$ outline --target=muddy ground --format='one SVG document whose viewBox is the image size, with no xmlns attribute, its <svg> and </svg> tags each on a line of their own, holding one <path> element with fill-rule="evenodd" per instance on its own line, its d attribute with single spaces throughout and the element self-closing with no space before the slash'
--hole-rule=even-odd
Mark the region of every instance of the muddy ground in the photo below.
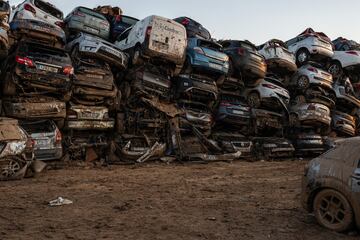
<svg viewBox="0 0 360 240">
<path fill-rule="evenodd" d="M 213 240 L 220 239 L 267 239 L 286 240 L 290 239 L 335 240 L 359 239 L 359 235 L 355 237 L 330 232 L 318 226 L 312 217 L 303 211 L 299 203 L 300 183 L 304 162 L 288 162 L 227 163 L 176 165 L 153 164 L 145 166 L 117 166 L 94 169 L 69 169 L 49 171 L 37 178 L 14 182 L 0 182 L 0 239 L 156 239 L 209 239 Z M 46 202 L 60 196 L 73 200 L 74 204 L 60 207 L 48 207 Z"/>
</svg>

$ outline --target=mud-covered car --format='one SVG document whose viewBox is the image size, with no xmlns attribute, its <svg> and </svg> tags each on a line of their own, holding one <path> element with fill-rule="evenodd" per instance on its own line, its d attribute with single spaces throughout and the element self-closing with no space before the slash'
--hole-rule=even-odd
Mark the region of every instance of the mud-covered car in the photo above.
<svg viewBox="0 0 360 240">
<path fill-rule="evenodd" d="M 299 127 L 302 125 L 313 125 L 313 124 L 322 126 L 327 127 L 329 127 L 331 123 L 331 113 L 330 108 L 322 104 L 316 103 L 296 103 L 296 104 L 290 106 L 289 113 L 290 111 L 289 122 L 290 126 Z"/>
<path fill-rule="evenodd" d="M 325 152 L 326 148 L 325 143 L 323 138 L 320 134 L 303 132 L 302 133 L 292 134 L 292 142 L 296 150 L 296 155 L 299 156 L 314 156 L 319 155 Z"/>
<path fill-rule="evenodd" d="M 113 66 L 115 66 L 122 70 L 127 68 L 128 60 L 128 56 L 116 47 L 114 44 L 110 43 L 103 39 L 89 34 L 83 33 L 79 33 L 69 38 L 65 50 L 70 51 L 73 58 L 80 57 L 90 58 L 94 57 L 106 62 Z"/>
<path fill-rule="evenodd" d="M 319 86 L 327 90 L 327 91 L 332 90 L 333 78 L 331 74 L 321 69 L 319 64 L 313 62 L 309 62 L 298 69 L 298 70 L 292 77 L 289 83 L 289 88 L 293 89 L 297 91 L 302 91 L 302 92 L 308 89 L 309 87 L 314 86 Z"/>
<path fill-rule="evenodd" d="M 50 120 L 37 120 L 35 121 L 21 121 L 20 124 L 23 129 L 28 133 L 33 140 L 34 144 L 34 153 L 37 160 L 45 161 L 50 160 L 57 160 L 61 158 L 63 154 L 62 141 L 62 135 L 60 131 L 54 122 Z"/>
<path fill-rule="evenodd" d="M 218 42 L 223 46 L 225 52 L 229 57 L 229 71 L 228 75 L 235 77 L 247 77 L 251 79 L 255 79 L 264 78 L 267 71 L 267 67 L 266 62 L 264 57 L 258 53 L 255 45 L 248 41 L 228 40 Z M 249 84 L 251 82 L 246 81 L 245 84 Z"/>
<path fill-rule="evenodd" d="M 175 95 L 174 93 L 176 99 L 183 98 L 191 100 L 195 100 L 206 103 L 210 103 L 216 101 L 218 98 L 218 88 L 216 84 L 213 79 L 203 76 L 194 74 L 190 75 L 185 74 L 181 75 L 173 80 L 175 87 L 173 88 L 175 91 Z"/>
<path fill-rule="evenodd" d="M 292 144 L 289 140 L 283 138 L 271 137 L 256 137 L 252 139 L 252 140 L 254 144 L 254 150 L 258 158 L 272 159 L 275 158 L 289 158 L 293 157 L 295 150 L 295 149 Z"/>
<path fill-rule="evenodd" d="M 248 158 L 252 157 L 253 153 L 253 145 L 252 141 L 243 135 L 235 133 L 223 132 L 216 132 L 211 135 L 211 139 L 215 140 L 222 149 L 226 152 L 230 153 L 234 153 L 240 151 L 241 151 L 241 158 Z"/>
<path fill-rule="evenodd" d="M 129 70 L 126 78 L 128 81 L 127 83 L 123 82 L 121 88 L 124 99 L 128 99 L 131 95 L 131 91 L 130 86 L 134 89 L 146 95 L 151 95 L 158 96 L 165 99 L 170 99 L 171 85 L 172 84 L 169 76 L 166 75 L 159 67 L 149 64 L 137 67 L 136 67 Z"/>
<path fill-rule="evenodd" d="M 252 109 L 252 114 L 253 118 L 252 118 L 254 129 L 256 134 L 263 131 L 269 130 L 272 132 L 277 132 L 281 130 L 282 132 L 283 126 L 284 118 L 283 114 L 282 114 L 272 111 L 261 109 Z"/>
<path fill-rule="evenodd" d="M 222 79 L 218 81 L 223 82 L 224 78 L 228 74 L 229 66 L 229 58 L 226 54 L 222 52 L 222 46 L 214 41 L 197 38 L 189 38 L 187 46 L 186 59 L 184 66 L 183 73 L 190 74 L 197 71 L 203 74 L 209 74 L 209 76 L 215 77 L 215 80 Z"/>
<path fill-rule="evenodd" d="M 293 94 L 292 99 L 293 102 L 300 103 L 318 103 L 323 104 L 330 108 L 331 110 L 335 105 L 335 101 L 333 100 L 334 96 L 333 92 L 322 88 L 322 87 L 314 85 L 315 86 L 310 86 L 306 91 Z"/>
<path fill-rule="evenodd" d="M 74 102 L 81 104 L 88 105 L 96 105 L 105 104 L 110 107 L 111 107 L 115 104 L 116 98 L 118 95 L 118 90 L 114 82 L 114 78 L 109 65 L 101 60 L 93 59 L 82 59 L 76 63 L 75 68 L 75 73 L 72 92 L 73 94 L 72 98 Z"/>
<path fill-rule="evenodd" d="M 56 94 L 63 98 L 63 100 L 68 101 L 71 96 L 71 87 L 74 70 L 70 56 L 62 50 L 48 46 L 44 46 L 33 42 L 27 42 L 21 41 L 15 51 L 8 58 L 2 73 L 3 95 L 8 96 L 13 96 L 18 93 L 23 94 L 31 94 L 35 95 L 40 94 Z"/>
<path fill-rule="evenodd" d="M 341 109 L 347 112 L 351 114 L 354 109 L 360 108 L 360 100 L 355 96 L 355 92 L 352 83 L 351 83 L 349 78 L 346 77 L 342 79 L 335 82 L 333 86 L 335 94 L 336 100 L 335 100 L 338 107 L 343 108 Z"/>
<path fill-rule="evenodd" d="M 259 46 L 258 49 L 259 53 L 265 57 L 268 68 L 270 70 L 278 71 L 286 73 L 291 73 L 296 72 L 297 68 L 296 61 L 294 54 L 289 51 L 285 43 L 280 40 L 276 39 L 273 39 Z"/>
<path fill-rule="evenodd" d="M 239 129 L 246 132 L 251 130 L 250 128 L 252 116 L 251 108 L 243 101 L 239 98 L 235 96 L 229 95 L 221 95 L 219 104 L 216 117 L 216 121 L 222 125 L 226 126 L 228 128 Z"/>
<path fill-rule="evenodd" d="M 360 162 L 359 160 L 360 150 L 359 146 L 360 142 L 360 138 L 355 138 L 345 139 L 336 143 L 335 147 L 326 153 L 311 161 L 305 168 L 302 183 L 302 190 L 301 197 L 303 206 L 308 212 L 313 213 L 319 224 L 328 229 L 339 232 L 343 232 L 349 230 L 354 227 L 360 228 Z"/>
<path fill-rule="evenodd" d="M 73 129 L 74 130 L 82 130 L 80 131 L 87 130 L 109 130 L 113 129 L 115 124 L 115 120 L 109 117 L 109 112 L 108 108 L 100 106 L 89 106 L 70 104 L 67 109 L 67 114 L 65 124 L 65 129 L 69 130 Z"/>
<path fill-rule="evenodd" d="M 14 180 L 23 178 L 26 174 L 28 169 L 33 162 L 34 157 L 33 148 L 33 143 L 30 137 L 26 133 L 19 125 L 18 121 L 14 119 L 6 118 L 0 118 L 0 144 L 1 148 L 0 155 L 0 181 L 9 180 Z"/>
<path fill-rule="evenodd" d="M 21 119 L 28 119 L 32 120 L 48 118 L 53 119 L 58 123 L 61 129 L 64 120 L 66 116 L 66 103 L 58 100 L 54 98 L 43 96 L 37 96 L 35 97 L 21 97 L 3 98 L 3 108 L 5 115 L 11 117 Z"/>
<path fill-rule="evenodd" d="M 181 24 L 186 28 L 187 36 L 189 38 L 195 38 L 193 37 L 209 40 L 211 39 L 211 35 L 210 32 L 199 23 L 196 21 L 188 17 L 179 17 L 174 19 L 177 22 Z"/>
<path fill-rule="evenodd" d="M 179 101 L 178 104 L 179 108 L 181 108 L 183 112 L 182 117 L 181 115 L 179 124 L 180 130 L 187 132 L 191 132 L 193 127 L 197 128 L 199 130 L 207 135 L 209 135 L 211 131 L 214 120 L 211 112 L 208 106 L 204 105 L 204 104 L 187 101 Z"/>
<path fill-rule="evenodd" d="M 356 122 L 355 117 L 352 116 L 348 114 L 344 113 L 340 111 L 333 111 L 332 116 L 332 129 L 338 133 L 338 135 L 343 136 L 347 136 L 351 137 L 355 136 L 356 130 Z"/>
<path fill-rule="evenodd" d="M 104 39 L 108 39 L 110 32 L 110 24 L 105 16 L 95 11 L 85 7 L 79 6 L 69 13 L 64 20 L 65 30 L 68 37 L 79 32 L 83 32 L 91 34 L 100 37 Z"/>
</svg>

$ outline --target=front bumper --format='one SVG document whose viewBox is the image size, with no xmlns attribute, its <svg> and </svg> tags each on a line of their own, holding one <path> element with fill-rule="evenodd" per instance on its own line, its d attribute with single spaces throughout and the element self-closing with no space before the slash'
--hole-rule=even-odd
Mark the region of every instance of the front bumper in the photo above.
<svg viewBox="0 0 360 240">
<path fill-rule="evenodd" d="M 308 111 L 302 111 L 299 116 L 299 120 L 302 122 L 307 123 L 316 123 L 316 122 L 324 124 L 329 126 L 331 123 L 331 117 L 320 113 L 315 111 L 311 111 L 307 110 Z"/>
<path fill-rule="evenodd" d="M 98 120 L 66 120 L 65 124 L 65 128 L 67 129 L 82 130 L 108 130 L 113 129 L 115 125 L 115 121 L 113 120 L 102 120 L 104 121 Z"/>
<path fill-rule="evenodd" d="M 62 147 L 57 147 L 59 148 L 40 149 L 36 149 L 34 150 L 35 156 L 37 160 L 45 161 L 58 160 L 63 156 L 63 151 Z"/>
</svg>

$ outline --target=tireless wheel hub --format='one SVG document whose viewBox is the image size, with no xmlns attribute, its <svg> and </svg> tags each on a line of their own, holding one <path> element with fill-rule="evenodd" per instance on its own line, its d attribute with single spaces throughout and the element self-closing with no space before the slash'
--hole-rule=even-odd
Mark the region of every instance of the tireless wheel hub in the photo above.
<svg viewBox="0 0 360 240">
<path fill-rule="evenodd" d="M 9 160 L 5 163 L 0 165 L 1 166 L 0 173 L 3 178 L 9 178 L 15 175 L 21 168 L 20 164 L 16 161 L 11 159 L 12 160 Z"/>
<path fill-rule="evenodd" d="M 298 86 L 301 88 L 306 88 L 308 84 L 308 79 L 304 76 L 303 76 L 299 78 L 298 82 Z"/>
<path fill-rule="evenodd" d="M 345 216 L 345 212 L 346 210 L 341 200 L 335 196 L 325 196 L 321 201 L 320 207 L 319 212 L 320 210 L 320 215 L 324 221 L 328 223 L 329 224 L 339 224 L 343 223 Z"/>
<path fill-rule="evenodd" d="M 298 60 L 300 63 L 304 63 L 307 59 L 307 54 L 304 52 L 300 53 L 298 56 Z"/>
</svg>

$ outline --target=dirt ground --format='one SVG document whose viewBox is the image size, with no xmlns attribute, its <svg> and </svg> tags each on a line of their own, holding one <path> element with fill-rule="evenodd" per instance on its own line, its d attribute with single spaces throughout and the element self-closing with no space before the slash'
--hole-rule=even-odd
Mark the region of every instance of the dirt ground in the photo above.
<svg viewBox="0 0 360 240">
<path fill-rule="evenodd" d="M 290 239 L 335 240 L 359 239 L 359 236 L 352 237 L 327 231 L 316 224 L 313 217 L 308 215 L 299 204 L 300 183 L 304 162 L 288 162 L 227 163 L 176 165 L 153 164 L 144 166 L 115 166 L 96 169 L 72 169 L 49 171 L 36 178 L 13 182 L 0 182 L 0 239 L 147 239 L 185 239 L 209 239 L 213 240 L 222 239 L 267 239 L 286 240 Z M 72 205 L 52 207 L 47 206 L 47 202 L 59 196 L 65 197 L 73 201 Z"/>
</svg>

